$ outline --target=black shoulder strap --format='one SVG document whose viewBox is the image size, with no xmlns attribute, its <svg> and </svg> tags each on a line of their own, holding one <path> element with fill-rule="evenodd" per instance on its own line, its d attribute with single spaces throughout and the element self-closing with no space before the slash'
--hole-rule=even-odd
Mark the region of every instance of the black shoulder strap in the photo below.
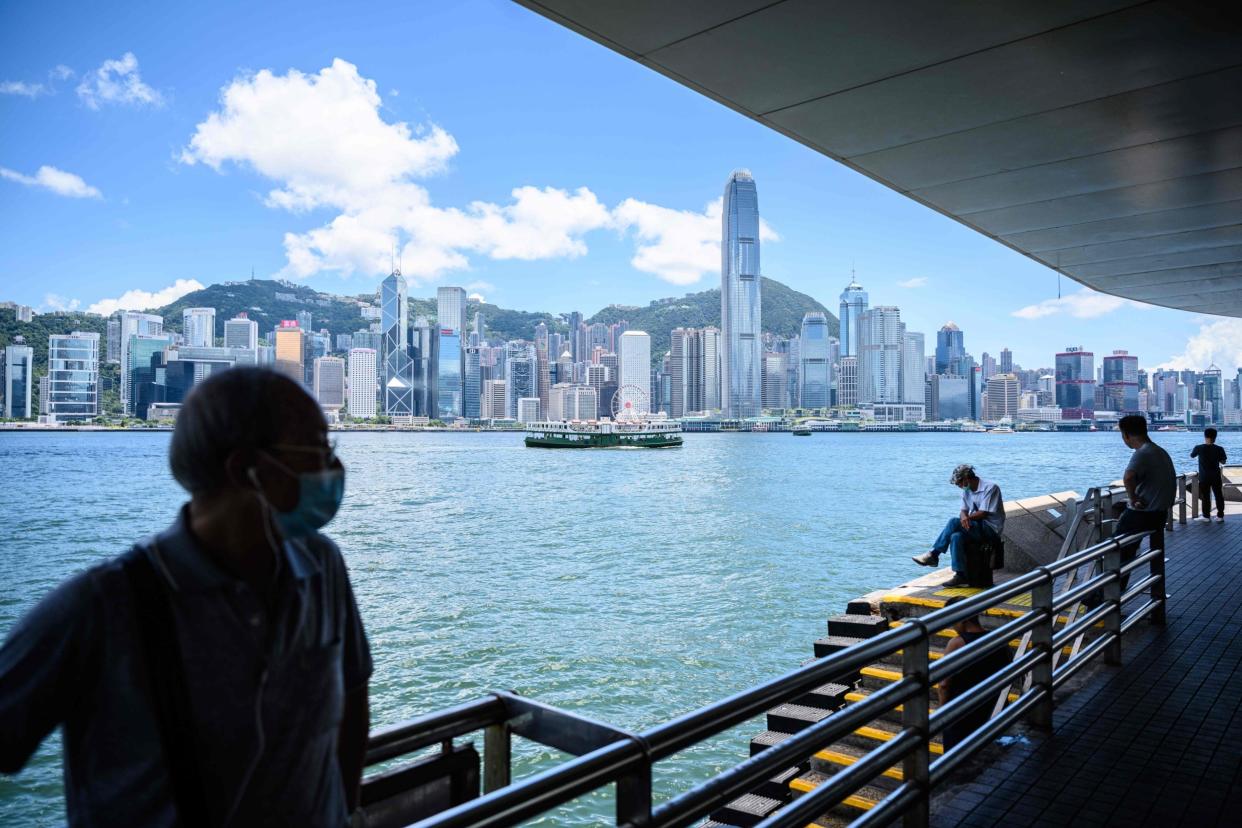
<svg viewBox="0 0 1242 828">
<path fill-rule="evenodd" d="M 152 701 L 179 824 L 183 826 L 204 826 L 208 823 L 198 759 L 195 753 L 188 691 L 168 588 L 161 580 L 145 549 L 140 547 L 123 564 L 133 593 L 138 637 L 141 647 L 141 669 L 145 674 Z"/>
</svg>

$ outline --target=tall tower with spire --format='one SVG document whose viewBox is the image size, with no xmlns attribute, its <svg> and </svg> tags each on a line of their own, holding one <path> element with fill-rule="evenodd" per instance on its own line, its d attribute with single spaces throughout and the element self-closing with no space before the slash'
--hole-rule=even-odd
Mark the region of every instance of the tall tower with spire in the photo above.
<svg viewBox="0 0 1242 828">
<path fill-rule="evenodd" d="M 721 317 L 722 321 L 721 378 L 721 408 L 726 417 L 753 417 L 762 414 L 762 355 L 759 216 L 756 185 L 750 171 L 738 170 L 733 173 L 725 186 L 722 219 Z"/>
<path fill-rule="evenodd" d="M 851 268 L 851 280 L 840 296 L 839 333 L 841 357 L 860 357 L 860 336 L 862 315 L 869 307 L 869 295 L 856 281 L 854 270 Z"/>
</svg>

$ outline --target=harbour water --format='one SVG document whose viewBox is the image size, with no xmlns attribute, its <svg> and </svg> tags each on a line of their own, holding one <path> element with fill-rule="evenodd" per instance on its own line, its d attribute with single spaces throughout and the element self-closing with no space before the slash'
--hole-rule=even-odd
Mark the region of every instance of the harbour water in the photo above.
<svg viewBox="0 0 1242 828">
<path fill-rule="evenodd" d="M 972 461 L 982 476 L 999 482 L 1008 500 L 1102 483 L 1119 477 L 1129 455 L 1117 433 L 912 434 L 687 434 L 682 449 L 560 452 L 524 448 L 521 433 L 353 433 L 340 435 L 339 451 L 348 471 L 345 504 L 328 531 L 344 552 L 373 649 L 372 722 L 384 725 L 497 689 L 508 689 L 629 728 L 644 728 L 798 666 L 824 631 L 824 616 L 841 611 L 850 598 L 921 574 L 910 560 L 957 509 L 958 494 L 946 481 L 954 464 Z M 0 466 L 8 471 L 0 495 L 0 636 L 60 579 L 124 550 L 135 539 L 165 527 L 184 497 L 166 470 L 168 434 L 120 433 L 0 434 Z M 57 824 L 64 821 L 58 739 L 52 738 L 18 777 L 0 777 L 0 825 Z M 748 735 L 761 728 L 748 725 L 660 766 L 655 784 L 668 796 L 745 756 Z M 595 825 L 611 811 L 602 795 L 542 818 L 533 824 Z M 1154 439 L 1171 451 L 1179 470 L 1191 470 L 1198 433 L 1160 433 Z M 557 756 L 534 746 L 518 745 L 515 776 L 531 773 Z"/>
</svg>

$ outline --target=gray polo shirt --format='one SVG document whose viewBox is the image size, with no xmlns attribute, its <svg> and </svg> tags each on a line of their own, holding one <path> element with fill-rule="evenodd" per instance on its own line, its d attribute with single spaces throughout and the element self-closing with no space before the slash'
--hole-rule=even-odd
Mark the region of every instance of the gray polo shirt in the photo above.
<svg viewBox="0 0 1242 828">
<path fill-rule="evenodd" d="M 983 523 L 990 527 L 998 536 L 1002 534 L 1004 528 L 1005 518 L 1003 499 L 999 485 L 989 480 L 980 479 L 977 490 L 973 491 L 968 488 L 963 490 L 962 499 L 962 510 L 969 514 L 979 511 L 988 512 L 987 516 L 983 519 Z"/>
<path fill-rule="evenodd" d="M 152 704 L 141 676 L 132 592 L 120 562 L 128 555 L 148 554 L 170 588 L 195 730 L 194 743 L 213 825 L 232 814 L 231 825 L 345 825 L 347 815 L 335 748 L 345 692 L 365 685 L 372 670 L 369 649 L 342 557 L 335 544 L 321 535 L 286 544 L 271 608 L 245 584 L 229 576 L 200 551 L 188 527 L 185 506 L 172 526 L 148 543 L 70 579 L 48 595 L 12 629 L 0 650 L 0 771 L 16 773 L 51 730 L 62 724 L 68 821 L 74 826 L 172 826 L 175 817 Z"/>
<path fill-rule="evenodd" d="M 1177 486 L 1175 467 L 1168 453 L 1161 447 L 1149 441 L 1134 450 L 1125 472 L 1135 474 L 1135 493 L 1142 506 L 1139 511 L 1163 512 L 1170 509 L 1176 497 Z"/>
</svg>

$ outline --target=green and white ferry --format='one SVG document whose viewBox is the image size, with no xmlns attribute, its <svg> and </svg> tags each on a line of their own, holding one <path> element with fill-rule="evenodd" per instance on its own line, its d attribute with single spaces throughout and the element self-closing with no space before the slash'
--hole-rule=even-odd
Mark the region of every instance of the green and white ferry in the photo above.
<svg viewBox="0 0 1242 828">
<path fill-rule="evenodd" d="M 683 441 L 681 425 L 678 421 L 633 419 L 611 420 L 605 418 L 598 421 L 568 421 L 532 423 L 527 426 L 526 447 L 557 448 L 665 448 L 680 447 Z"/>
</svg>

